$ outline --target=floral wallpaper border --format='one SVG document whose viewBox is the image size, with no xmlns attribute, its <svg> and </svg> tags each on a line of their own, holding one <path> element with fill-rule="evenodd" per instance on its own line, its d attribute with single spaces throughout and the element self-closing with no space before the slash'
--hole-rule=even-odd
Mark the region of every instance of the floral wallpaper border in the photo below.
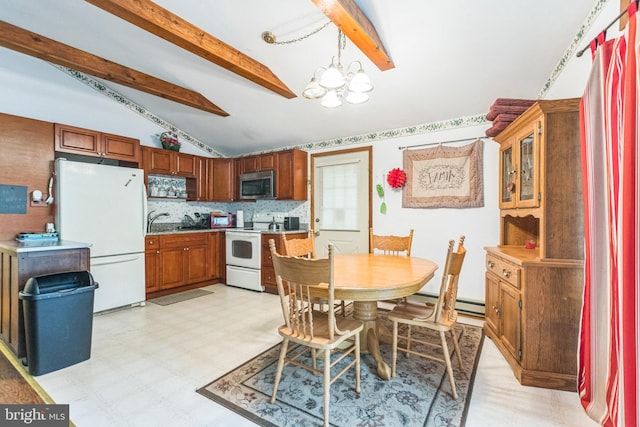
<svg viewBox="0 0 640 427">
<path fill-rule="evenodd" d="M 481 125 L 488 122 L 483 115 L 477 115 L 407 127 L 321 141 L 312 142 L 293 146 L 285 148 L 298 148 L 308 150 L 312 150 L 366 143 L 372 143 L 376 141 L 470 126 Z M 165 129 L 174 132 L 183 140 L 210 154 L 215 157 L 226 157 L 214 150 L 214 149 L 139 105 L 92 77 L 78 71 L 51 63 L 51 65 L 99 92 Z M 538 95 L 539 100 L 545 95 L 561 73 L 576 49 L 578 44 L 583 38 L 608 0 L 598 0 L 592 9 L 567 49 Z"/>
<path fill-rule="evenodd" d="M 589 29 L 593 24 L 596 18 L 609 0 L 598 0 L 597 2 L 590 12 L 570 45 L 567 49 L 538 95 L 538 99 L 542 99 L 557 79 L 578 47 L 578 43 L 580 43 Z"/>
</svg>

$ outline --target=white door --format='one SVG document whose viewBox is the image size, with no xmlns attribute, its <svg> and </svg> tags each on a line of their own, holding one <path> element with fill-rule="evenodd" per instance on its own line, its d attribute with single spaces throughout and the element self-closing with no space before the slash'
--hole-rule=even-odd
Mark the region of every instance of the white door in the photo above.
<svg viewBox="0 0 640 427">
<path fill-rule="evenodd" d="M 371 155 L 371 147 L 366 147 L 362 149 L 313 154 L 311 158 L 312 174 L 312 222 L 310 226 L 314 229 L 316 257 L 326 256 L 328 243 L 333 243 L 337 253 L 364 253 L 368 252 L 369 229 L 371 221 L 371 175 L 370 171 Z"/>
</svg>

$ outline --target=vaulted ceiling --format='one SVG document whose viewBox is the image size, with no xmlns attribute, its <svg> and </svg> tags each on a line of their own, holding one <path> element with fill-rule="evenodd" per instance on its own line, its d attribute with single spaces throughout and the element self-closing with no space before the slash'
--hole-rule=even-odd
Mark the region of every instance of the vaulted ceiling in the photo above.
<svg viewBox="0 0 640 427">
<path fill-rule="evenodd" d="M 504 0 L 480 0 L 472 2 L 420 0 L 280 0 L 204 1 L 158 0 L 151 4 L 145 0 L 0 0 L 2 40 L 0 46 L 71 67 L 58 57 L 69 54 L 76 62 L 75 69 L 96 77 L 102 83 L 224 155 L 233 155 L 484 114 L 496 97 L 536 98 L 593 6 L 595 0 L 575 0 L 569 3 L 555 0 L 520 1 Z M 344 65 L 358 59 L 376 86 L 368 103 L 329 109 L 300 95 L 317 67 L 326 66 L 337 53 L 337 24 L 349 37 L 341 56 Z M 271 31 L 279 42 L 303 38 L 295 43 L 268 44 L 260 37 L 264 31 Z M 50 56 L 33 53 L 22 44 L 34 44 L 54 49 Z M 308 37 L 303 37 L 332 20 L 326 28 Z M 7 43 L 9 33 L 19 41 Z"/>
</svg>

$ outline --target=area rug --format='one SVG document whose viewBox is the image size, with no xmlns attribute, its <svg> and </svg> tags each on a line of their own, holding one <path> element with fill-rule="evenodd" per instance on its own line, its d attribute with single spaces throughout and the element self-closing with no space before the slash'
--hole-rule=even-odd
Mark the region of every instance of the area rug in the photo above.
<svg viewBox="0 0 640 427">
<path fill-rule="evenodd" d="M 464 426 L 474 379 L 484 336 L 482 329 L 474 326 L 458 324 L 455 331 L 460 340 L 464 369 L 460 369 L 457 358 L 452 357 L 458 399 L 453 399 L 448 378 L 444 364 L 416 356 L 407 357 L 399 351 L 396 377 L 386 381 L 377 376 L 375 362 L 370 355 L 364 354 L 361 359 L 361 394 L 356 394 L 353 369 L 331 384 L 330 424 L 337 427 L 442 426 Z M 268 403 L 272 392 L 280 345 L 280 343 L 196 391 L 201 394 L 262 426 L 320 426 L 323 422 L 323 394 L 322 377 L 287 363 L 284 368 L 275 404 Z M 387 363 L 391 364 L 391 345 L 382 344 L 381 351 L 383 358 Z M 439 336 L 430 331 L 419 332 L 414 327 L 412 335 L 432 334 L 435 342 L 439 342 Z M 332 374 L 341 370 L 343 362 L 332 369 Z M 432 351 L 436 356 L 441 350 L 435 347 Z"/>
<path fill-rule="evenodd" d="M 188 300 L 199 297 L 212 294 L 214 292 L 201 289 L 192 289 L 194 290 L 189 290 L 148 300 L 148 302 L 156 304 L 161 306 L 165 306 Z"/>
</svg>

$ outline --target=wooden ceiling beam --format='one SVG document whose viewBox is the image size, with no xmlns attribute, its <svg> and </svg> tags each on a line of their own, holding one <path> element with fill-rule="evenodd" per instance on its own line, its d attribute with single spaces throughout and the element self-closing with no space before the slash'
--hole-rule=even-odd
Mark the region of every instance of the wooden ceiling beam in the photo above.
<svg viewBox="0 0 640 427">
<path fill-rule="evenodd" d="M 106 80 L 208 112 L 221 116 L 230 115 L 200 94 L 116 63 L 61 43 L 13 25 L 4 21 L 0 21 L 0 45 L 4 47 L 97 77 Z"/>
<path fill-rule="evenodd" d="M 382 72 L 396 67 L 387 53 L 381 41 L 375 28 L 362 10 L 355 2 L 355 0 L 312 0 L 323 12 Z"/>
<path fill-rule="evenodd" d="M 269 68 L 216 38 L 171 12 L 148 0 L 85 0 L 88 2 L 118 17 L 205 59 L 289 99 L 297 97 Z"/>
</svg>

